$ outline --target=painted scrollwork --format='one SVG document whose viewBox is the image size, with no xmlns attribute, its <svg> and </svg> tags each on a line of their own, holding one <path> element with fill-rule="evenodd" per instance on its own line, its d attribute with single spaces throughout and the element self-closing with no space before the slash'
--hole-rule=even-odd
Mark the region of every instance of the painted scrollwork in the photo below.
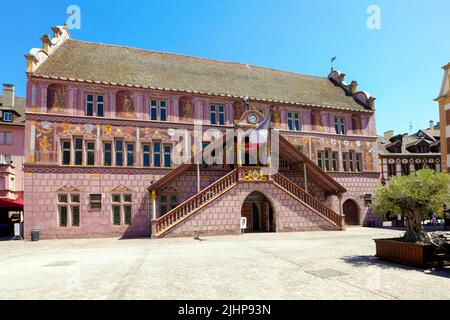
<svg viewBox="0 0 450 320">
<path fill-rule="evenodd" d="M 265 175 L 259 170 L 244 170 L 244 177 L 243 177 L 245 181 L 267 181 L 268 179 L 269 178 Z"/>
</svg>

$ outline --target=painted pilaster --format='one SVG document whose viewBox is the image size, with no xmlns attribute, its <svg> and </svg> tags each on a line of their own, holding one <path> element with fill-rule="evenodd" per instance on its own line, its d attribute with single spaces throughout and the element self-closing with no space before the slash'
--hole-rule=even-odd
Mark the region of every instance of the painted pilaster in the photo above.
<svg viewBox="0 0 450 320">
<path fill-rule="evenodd" d="M 47 111 L 47 94 L 48 84 L 40 84 L 40 91 L 39 89 L 40 95 L 39 93 L 40 99 L 40 112 L 42 113 L 46 113 Z"/>
<path fill-rule="evenodd" d="M 180 97 L 178 96 L 172 96 L 169 101 L 169 105 L 168 116 L 169 121 L 175 122 L 179 122 L 180 118 L 179 111 L 180 110 L 179 103 Z"/>
</svg>

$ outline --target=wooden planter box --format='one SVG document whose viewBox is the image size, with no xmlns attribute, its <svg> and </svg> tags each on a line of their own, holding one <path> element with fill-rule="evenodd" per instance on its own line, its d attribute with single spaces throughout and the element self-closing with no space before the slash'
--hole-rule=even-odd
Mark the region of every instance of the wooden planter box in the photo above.
<svg viewBox="0 0 450 320">
<path fill-rule="evenodd" d="M 433 263 L 434 257 L 434 250 L 433 245 L 428 245 L 402 242 L 397 239 L 375 239 L 376 247 L 376 257 L 380 259 L 394 262 L 414 267 L 423 268 L 428 268 Z"/>
</svg>

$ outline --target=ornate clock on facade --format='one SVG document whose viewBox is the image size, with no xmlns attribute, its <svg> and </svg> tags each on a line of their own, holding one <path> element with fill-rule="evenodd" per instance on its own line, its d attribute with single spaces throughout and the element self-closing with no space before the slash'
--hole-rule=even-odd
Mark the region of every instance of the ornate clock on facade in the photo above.
<svg viewBox="0 0 450 320">
<path fill-rule="evenodd" d="M 250 123 L 255 124 L 258 120 L 259 117 L 255 114 L 253 113 L 249 115 L 248 116 L 247 118 Z"/>
</svg>

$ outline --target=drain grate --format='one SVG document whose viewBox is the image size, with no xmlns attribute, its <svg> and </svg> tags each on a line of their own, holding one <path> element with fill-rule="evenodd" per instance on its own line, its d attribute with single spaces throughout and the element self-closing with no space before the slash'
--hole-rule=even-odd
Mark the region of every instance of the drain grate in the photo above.
<svg viewBox="0 0 450 320">
<path fill-rule="evenodd" d="M 69 266 L 74 264 L 78 261 L 56 261 L 58 262 L 54 262 L 46 265 L 46 267 L 60 267 Z"/>
<path fill-rule="evenodd" d="M 304 271 L 307 273 L 322 279 L 327 279 L 349 275 L 347 274 L 338 270 L 328 268 L 328 269 L 315 270 L 309 271 Z"/>
</svg>

